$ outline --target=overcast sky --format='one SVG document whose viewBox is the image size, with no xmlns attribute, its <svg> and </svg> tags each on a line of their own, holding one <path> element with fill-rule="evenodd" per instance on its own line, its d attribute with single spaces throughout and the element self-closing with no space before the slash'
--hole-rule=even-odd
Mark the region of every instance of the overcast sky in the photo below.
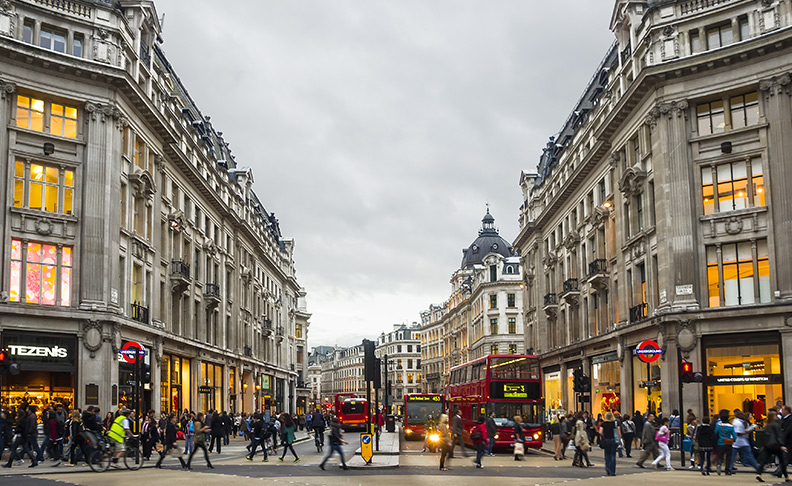
<svg viewBox="0 0 792 486">
<path fill-rule="evenodd" d="M 159 16 L 165 15 L 162 47 L 196 103 L 228 141 L 239 165 L 253 167 L 256 191 L 268 211 L 275 212 L 285 236 L 294 238 L 298 281 L 307 289 L 310 319 L 309 346 L 356 344 L 399 323 L 420 321 L 420 311 L 449 297 L 451 275 L 460 265 L 463 249 L 475 239 L 488 201 L 502 236 L 512 242 L 518 232 L 520 170 L 534 171 L 546 139 L 560 129 L 613 39 L 608 27 L 614 0 L 389 0 L 281 0 L 277 1 L 155 0 Z"/>
</svg>

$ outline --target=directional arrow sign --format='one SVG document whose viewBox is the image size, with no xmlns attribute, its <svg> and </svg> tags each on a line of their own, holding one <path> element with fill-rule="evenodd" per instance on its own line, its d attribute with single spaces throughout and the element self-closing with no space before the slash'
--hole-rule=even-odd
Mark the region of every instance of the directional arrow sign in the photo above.
<svg viewBox="0 0 792 486">
<path fill-rule="evenodd" d="M 372 435 L 367 433 L 360 434 L 361 450 L 361 456 L 367 464 L 370 464 L 373 456 L 372 441 Z"/>
</svg>

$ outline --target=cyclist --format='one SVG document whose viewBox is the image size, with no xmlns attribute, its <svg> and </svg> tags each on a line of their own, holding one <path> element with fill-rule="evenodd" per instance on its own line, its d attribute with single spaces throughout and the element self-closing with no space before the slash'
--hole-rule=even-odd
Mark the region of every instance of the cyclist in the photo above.
<svg viewBox="0 0 792 486">
<path fill-rule="evenodd" d="M 324 417 L 320 409 L 318 407 L 315 412 L 312 416 L 311 426 L 314 431 L 315 435 L 315 440 L 317 447 L 323 447 L 324 443 L 324 438 L 325 422 Z"/>
<path fill-rule="evenodd" d="M 111 445 L 113 445 L 116 453 L 113 459 L 114 467 L 119 467 L 114 464 L 125 454 L 125 441 L 127 437 L 133 436 L 130 426 L 129 416 L 132 410 L 124 408 L 119 411 L 118 416 L 114 419 L 110 428 L 107 434 L 111 441 Z"/>
</svg>

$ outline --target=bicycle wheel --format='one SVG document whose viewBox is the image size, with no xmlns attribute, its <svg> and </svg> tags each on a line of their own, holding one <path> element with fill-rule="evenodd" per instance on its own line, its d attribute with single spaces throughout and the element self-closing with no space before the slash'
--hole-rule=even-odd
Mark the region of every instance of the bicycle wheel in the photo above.
<svg viewBox="0 0 792 486">
<path fill-rule="evenodd" d="M 109 451 L 105 452 L 100 450 L 95 450 L 89 457 L 88 463 L 91 469 L 95 472 L 105 472 L 109 468 L 111 460 L 111 452 Z"/>
<path fill-rule="evenodd" d="M 137 470 L 141 468 L 143 464 L 143 460 L 141 451 L 137 448 L 128 448 L 124 455 L 124 464 L 127 469 L 133 470 Z"/>
</svg>

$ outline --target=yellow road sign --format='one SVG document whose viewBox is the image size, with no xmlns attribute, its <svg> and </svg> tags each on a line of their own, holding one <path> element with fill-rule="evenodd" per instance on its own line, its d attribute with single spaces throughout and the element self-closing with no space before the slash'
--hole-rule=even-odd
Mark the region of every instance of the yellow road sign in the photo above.
<svg viewBox="0 0 792 486">
<path fill-rule="evenodd" d="M 370 463 L 373 456 L 373 445 L 372 434 L 365 433 L 361 433 L 360 436 L 361 452 L 361 456 L 366 463 Z"/>
</svg>

